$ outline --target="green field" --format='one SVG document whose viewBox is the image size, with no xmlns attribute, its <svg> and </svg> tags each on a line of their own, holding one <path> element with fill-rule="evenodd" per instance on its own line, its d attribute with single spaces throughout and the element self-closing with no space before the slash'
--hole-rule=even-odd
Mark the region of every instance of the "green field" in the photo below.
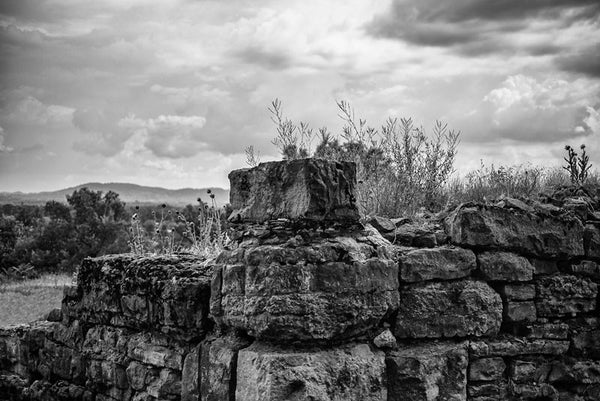
<svg viewBox="0 0 600 401">
<path fill-rule="evenodd" d="M 64 286 L 72 284 L 72 277 L 69 275 L 46 275 L 36 279 L 5 283 L 0 284 L 0 327 L 5 326 L 30 322 L 42 318 L 50 311 L 55 308 L 60 308 Z"/>
</svg>

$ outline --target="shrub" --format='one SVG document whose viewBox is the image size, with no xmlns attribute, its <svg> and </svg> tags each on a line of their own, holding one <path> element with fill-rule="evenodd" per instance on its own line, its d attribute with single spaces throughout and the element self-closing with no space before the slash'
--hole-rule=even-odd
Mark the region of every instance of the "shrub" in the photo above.
<svg viewBox="0 0 600 401">
<path fill-rule="evenodd" d="M 443 187 L 452 172 L 460 133 L 449 129 L 446 124 L 436 121 L 431 137 L 427 135 L 422 127 L 416 127 L 411 119 L 403 119 L 390 118 L 378 129 L 368 126 L 365 119 L 356 119 L 354 111 L 347 101 L 336 102 L 340 112 L 339 116 L 344 122 L 341 135 L 336 137 L 325 127 L 319 129 L 317 133 L 305 123 L 296 124 L 283 116 L 280 101 L 276 98 L 268 109 L 272 115 L 272 120 L 277 126 L 277 135 L 272 142 L 279 150 L 284 160 L 302 158 L 310 156 L 340 161 L 353 161 L 357 164 L 358 187 L 358 201 L 363 213 L 369 215 L 397 216 L 414 214 L 421 206 L 431 209 L 437 209 L 444 200 Z M 311 145 L 316 137 L 319 141 L 313 152 Z"/>
</svg>

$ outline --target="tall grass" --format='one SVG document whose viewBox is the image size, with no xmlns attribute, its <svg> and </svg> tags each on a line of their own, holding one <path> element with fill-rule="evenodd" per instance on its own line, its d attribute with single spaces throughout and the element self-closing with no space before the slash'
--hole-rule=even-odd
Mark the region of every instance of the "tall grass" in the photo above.
<svg viewBox="0 0 600 401">
<path fill-rule="evenodd" d="M 566 187 L 581 186 L 595 193 L 595 188 L 600 188 L 600 174 L 596 171 L 588 170 L 585 182 L 580 184 L 574 183 L 569 174 L 563 167 L 542 167 L 529 165 L 507 166 L 496 167 L 493 165 L 487 166 L 482 163 L 481 167 L 469 173 L 463 178 L 455 178 L 449 182 L 445 189 L 448 205 L 455 205 L 463 202 L 474 201 L 482 202 L 489 201 L 504 197 L 509 197 L 523 199 L 535 199 L 540 195 L 551 196 L 556 191 Z"/>
</svg>

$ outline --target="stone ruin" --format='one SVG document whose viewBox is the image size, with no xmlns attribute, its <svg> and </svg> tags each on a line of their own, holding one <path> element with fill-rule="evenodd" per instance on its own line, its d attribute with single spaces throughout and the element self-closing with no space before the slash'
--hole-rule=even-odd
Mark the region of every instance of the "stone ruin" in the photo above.
<svg viewBox="0 0 600 401">
<path fill-rule="evenodd" d="M 465 204 L 437 220 L 420 224 L 376 218 L 362 225 L 355 200 L 355 165 L 307 159 L 269 163 L 230 173 L 234 234 L 232 247 L 210 263 L 189 255 L 146 257 L 117 255 L 85 260 L 79 269 L 77 285 L 65 289 L 61 310 L 51 312 L 47 320 L 0 330 L 0 398 L 10 400 L 45 400 L 136 401 L 165 400 L 254 401 L 299 400 L 328 401 L 469 400 L 569 400 L 588 401 L 600 399 L 600 335 L 598 293 L 600 278 L 600 216 L 589 199 L 570 198 L 560 206 L 507 199 L 493 205 Z"/>
</svg>

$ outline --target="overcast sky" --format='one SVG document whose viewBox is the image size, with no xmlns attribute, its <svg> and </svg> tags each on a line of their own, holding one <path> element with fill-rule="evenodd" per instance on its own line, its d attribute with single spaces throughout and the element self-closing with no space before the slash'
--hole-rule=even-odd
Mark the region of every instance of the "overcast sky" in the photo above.
<svg viewBox="0 0 600 401">
<path fill-rule="evenodd" d="M 245 166 L 244 147 L 253 144 L 266 160 L 277 158 L 277 151 L 270 143 L 275 131 L 266 108 L 275 97 L 281 99 L 288 117 L 339 132 L 343 122 L 337 117 L 336 100 L 346 100 L 372 125 L 378 126 L 389 116 L 410 117 L 428 130 L 437 118 L 462 132 L 456 168 L 462 172 L 478 167 L 480 159 L 489 164 L 521 164 L 560 165 L 564 144 L 587 144 L 595 165 L 600 166 L 600 2 L 596 0 L 420 0 L 372 1 L 166 0 L 0 0 L 0 191 L 54 190 L 91 181 L 126 182 L 172 188 L 217 186 L 228 187 L 227 172 Z"/>
</svg>

